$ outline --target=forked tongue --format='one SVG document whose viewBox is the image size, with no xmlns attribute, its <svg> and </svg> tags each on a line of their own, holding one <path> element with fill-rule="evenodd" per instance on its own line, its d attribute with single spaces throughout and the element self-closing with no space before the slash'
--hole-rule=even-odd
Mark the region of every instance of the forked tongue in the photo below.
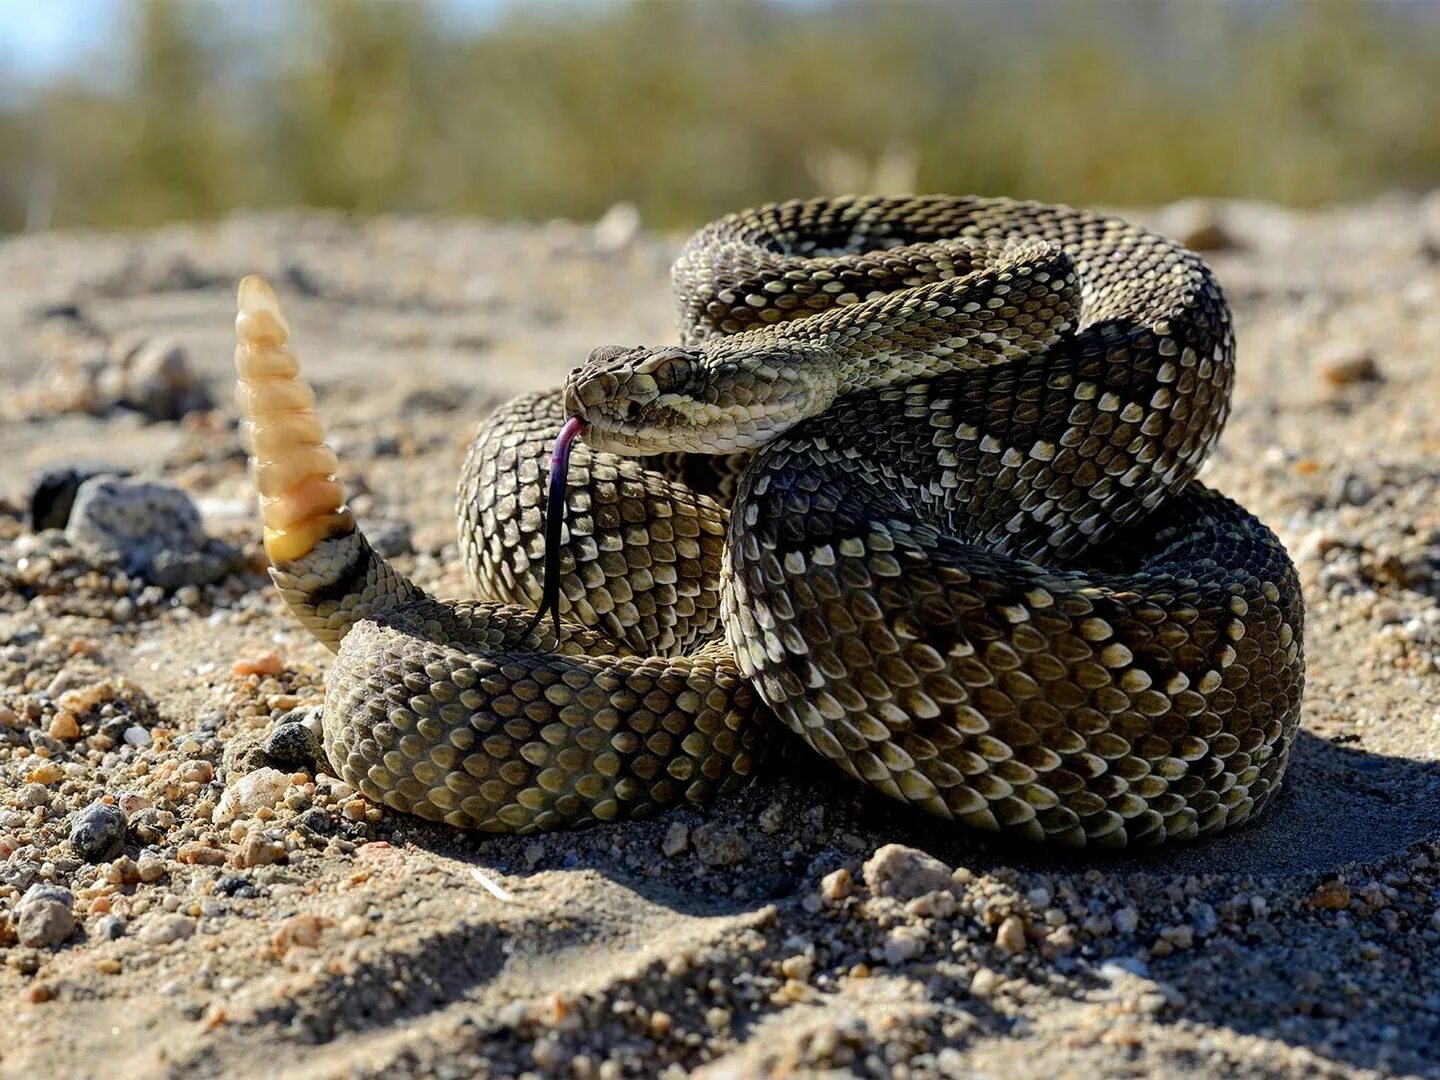
<svg viewBox="0 0 1440 1080">
<path fill-rule="evenodd" d="M 584 422 L 578 416 L 567 419 L 556 440 L 551 455 L 548 492 L 543 524 L 544 532 L 544 572 L 541 603 L 526 632 L 527 636 L 535 630 L 548 612 L 552 615 L 555 634 L 558 642 L 561 635 L 559 605 L 561 548 L 565 509 L 569 459 L 574 442 L 583 428 Z"/>
</svg>

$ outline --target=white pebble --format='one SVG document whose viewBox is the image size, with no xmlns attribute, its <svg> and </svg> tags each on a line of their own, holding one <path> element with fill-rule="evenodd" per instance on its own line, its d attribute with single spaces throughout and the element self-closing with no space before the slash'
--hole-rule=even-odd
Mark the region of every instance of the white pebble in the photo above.
<svg viewBox="0 0 1440 1080">
<path fill-rule="evenodd" d="M 240 777 L 223 794 L 211 819 L 217 824 L 227 824 L 243 814 L 251 814 L 263 807 L 273 807 L 284 798 L 290 785 L 290 776 L 273 768 L 261 768 Z"/>
<path fill-rule="evenodd" d="M 920 954 L 924 948 L 924 941 L 919 931 L 909 926 L 899 926 L 889 932 L 883 946 L 884 957 L 887 964 L 896 966 Z"/>
</svg>

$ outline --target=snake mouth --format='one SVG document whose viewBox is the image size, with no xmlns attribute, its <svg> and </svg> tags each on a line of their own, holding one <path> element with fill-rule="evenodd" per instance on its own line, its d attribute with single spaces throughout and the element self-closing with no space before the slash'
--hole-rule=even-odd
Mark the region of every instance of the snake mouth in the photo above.
<svg viewBox="0 0 1440 1080">
<path fill-rule="evenodd" d="M 544 546 L 542 595 L 540 605 L 526 631 L 527 638 L 539 626 L 547 613 L 551 614 L 557 645 L 561 635 L 559 606 L 561 548 L 565 514 L 569 460 L 574 443 L 586 426 L 586 421 L 581 417 L 571 415 L 558 433 L 551 455 L 548 490 L 543 523 L 543 542 Z"/>
</svg>

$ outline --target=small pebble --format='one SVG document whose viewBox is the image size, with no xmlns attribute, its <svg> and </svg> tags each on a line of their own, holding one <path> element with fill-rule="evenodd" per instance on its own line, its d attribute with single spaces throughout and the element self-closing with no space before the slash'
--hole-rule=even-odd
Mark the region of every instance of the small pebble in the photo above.
<svg viewBox="0 0 1440 1080">
<path fill-rule="evenodd" d="M 748 845 L 738 830 L 731 826 L 716 824 L 706 824 L 692 831 L 691 838 L 697 855 L 703 863 L 713 866 L 728 866 L 743 861 L 748 853 Z"/>
<path fill-rule="evenodd" d="M 891 898 L 904 901 L 934 891 L 948 888 L 951 880 L 951 868 L 942 862 L 917 849 L 895 844 L 888 844 L 878 849 L 863 866 L 863 878 L 873 895 Z"/>
<path fill-rule="evenodd" d="M 54 762 L 47 760 L 29 772 L 25 778 L 28 782 L 40 785 L 49 786 L 56 784 L 64 777 L 64 773 L 60 766 Z"/>
<path fill-rule="evenodd" d="M 108 883 L 121 885 L 128 884 L 133 884 L 141 880 L 138 864 L 132 859 L 127 856 L 121 855 L 102 870 L 102 878 Z M 108 897 L 99 897 L 97 901 L 105 901 L 108 905 Z"/>
<path fill-rule="evenodd" d="M 902 925 L 891 930 L 885 939 L 883 946 L 884 957 L 888 965 L 896 966 L 919 955 L 924 949 L 924 938 L 920 931 L 912 927 Z"/>
<path fill-rule="evenodd" d="M 997 932 L 996 942 L 1000 947 L 1013 954 L 1017 954 L 1025 950 L 1027 941 L 1024 921 L 1018 915 L 1010 915 L 1002 921 Z"/>
<path fill-rule="evenodd" d="M 68 711 L 62 710 L 55 715 L 48 727 L 48 733 L 51 738 L 67 742 L 77 740 L 80 735 L 80 728 L 75 716 Z"/>
<path fill-rule="evenodd" d="M 268 839 L 261 835 L 252 833 L 245 838 L 233 860 L 237 869 L 270 865 L 284 860 L 287 853 L 285 843 Z"/>
<path fill-rule="evenodd" d="M 1349 906 L 1351 897 L 1350 890 L 1345 882 L 1339 879 L 1322 883 L 1314 890 L 1309 898 L 1308 903 L 1315 908 L 1325 910 L 1341 910 Z"/>
<path fill-rule="evenodd" d="M 274 651 L 269 651 L 255 655 L 238 659 L 232 665 L 232 673 L 238 676 L 260 675 L 258 676 L 278 675 L 284 672 L 285 664 L 280 654 Z"/>
<path fill-rule="evenodd" d="M 226 853 L 222 850 L 209 844 L 199 841 L 189 841 L 180 845 L 176 853 L 176 860 L 182 864 L 205 865 L 223 865 L 226 861 Z"/>
<path fill-rule="evenodd" d="M 271 945 L 277 956 L 283 956 L 293 948 L 317 948 L 323 930 L 330 925 L 330 920 L 311 914 L 306 913 L 291 916 L 282 921 L 271 937 Z"/>
<path fill-rule="evenodd" d="M 999 989 L 1004 981 L 1003 977 L 993 969 L 983 967 L 976 970 L 971 980 L 970 987 L 970 993 L 977 998 L 987 998 L 993 996 Z"/>
<path fill-rule="evenodd" d="M 1339 388 L 1361 383 L 1373 383 L 1383 381 L 1383 376 L 1374 358 L 1367 355 L 1339 358 L 1326 362 L 1321 369 L 1322 378 L 1332 387 Z"/>
<path fill-rule="evenodd" d="M 237 899 L 253 899 L 259 897 L 260 893 L 254 883 L 247 876 L 240 874 L 228 874 L 220 878 L 214 883 L 212 890 L 215 895 L 229 897 Z"/>
<path fill-rule="evenodd" d="M 132 792 L 123 792 L 117 799 L 117 805 L 128 821 L 141 811 L 150 808 L 151 802 L 140 794 Z"/>
<path fill-rule="evenodd" d="M 788 957 L 781 962 L 781 972 L 786 978 L 804 982 L 808 981 L 813 970 L 813 959 L 804 953 Z"/>
<path fill-rule="evenodd" d="M 304 828 L 319 835 L 328 835 L 335 830 L 335 822 L 330 813 L 319 807 L 311 807 L 299 815 L 298 822 Z"/>
<path fill-rule="evenodd" d="M 221 797 L 212 818 L 216 824 L 226 824 L 243 815 L 252 815 L 262 808 L 271 809 L 283 800 L 291 784 L 291 775 L 267 766 L 234 778 Z"/>
<path fill-rule="evenodd" d="M 127 926 L 125 918 L 112 914 L 107 914 L 98 919 L 95 924 L 95 936 L 102 940 L 116 940 L 124 935 Z"/>
<path fill-rule="evenodd" d="M 670 825 L 662 841 L 662 852 L 668 857 L 674 857 L 684 852 L 689 847 L 690 839 L 690 830 L 686 825 L 677 822 Z"/>
<path fill-rule="evenodd" d="M 824 876 L 821 880 L 819 892 L 822 900 L 831 905 L 837 904 L 853 894 L 854 888 L 853 878 L 848 868 L 842 867 Z"/>
<path fill-rule="evenodd" d="M 70 891 L 55 885 L 34 884 L 26 891 L 16 909 L 15 928 L 20 944 L 34 948 L 45 948 L 61 944 L 73 934 L 76 925 L 73 911 L 74 897 Z"/>
<path fill-rule="evenodd" d="M 150 944 L 167 944 L 188 938 L 196 931 L 196 921 L 192 917 L 177 913 L 169 913 L 153 918 L 144 926 L 139 935 L 141 939 Z"/>
</svg>

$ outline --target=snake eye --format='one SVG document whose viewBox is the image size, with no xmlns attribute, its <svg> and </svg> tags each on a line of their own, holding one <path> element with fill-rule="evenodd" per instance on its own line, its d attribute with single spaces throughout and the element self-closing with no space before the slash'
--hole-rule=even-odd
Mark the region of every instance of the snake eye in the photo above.
<svg viewBox="0 0 1440 1080">
<path fill-rule="evenodd" d="M 671 391 L 686 384 L 692 372 L 692 356 L 683 350 L 665 350 L 652 357 L 638 370 L 654 378 L 657 389 L 662 392 Z"/>
</svg>

